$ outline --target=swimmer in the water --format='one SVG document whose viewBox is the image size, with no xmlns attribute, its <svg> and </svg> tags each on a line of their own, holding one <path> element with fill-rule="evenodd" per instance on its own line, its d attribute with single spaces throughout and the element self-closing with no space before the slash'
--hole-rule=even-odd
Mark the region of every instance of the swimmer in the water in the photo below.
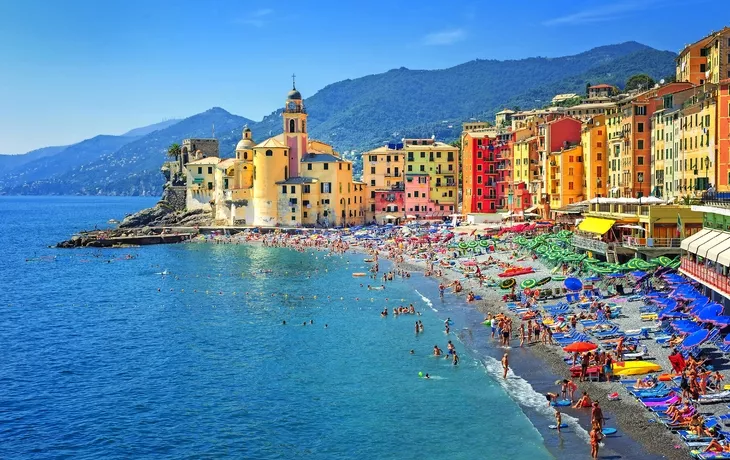
<svg viewBox="0 0 730 460">
<path fill-rule="evenodd" d="M 442 350 L 437 346 L 439 345 L 434 345 L 434 350 L 433 352 L 434 356 L 441 356 L 442 354 Z"/>
</svg>

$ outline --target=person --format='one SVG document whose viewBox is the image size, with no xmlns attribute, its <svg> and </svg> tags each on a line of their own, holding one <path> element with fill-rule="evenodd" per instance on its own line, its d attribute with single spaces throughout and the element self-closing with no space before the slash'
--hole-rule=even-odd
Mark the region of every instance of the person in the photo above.
<svg viewBox="0 0 730 460">
<path fill-rule="evenodd" d="M 503 379 L 506 379 L 509 368 L 509 364 L 508 355 L 509 354 L 505 353 L 501 361 L 503 369 Z"/>
<path fill-rule="evenodd" d="M 415 352 L 412 348 L 410 351 L 410 354 L 415 354 Z"/>
<path fill-rule="evenodd" d="M 453 365 L 455 366 L 459 364 L 459 360 L 460 360 L 457 353 L 455 352 L 454 351 L 453 358 Z"/>
<path fill-rule="evenodd" d="M 556 422 L 557 430 L 559 433 L 561 431 L 562 417 L 560 410 L 556 407 L 555 410 L 555 418 Z"/>
<path fill-rule="evenodd" d="M 568 394 L 570 397 L 570 401 L 573 402 L 574 400 L 574 394 L 577 389 L 577 385 L 570 379 L 563 379 L 561 388 L 561 392 L 563 399 L 568 399 Z"/>
<path fill-rule="evenodd" d="M 430 379 L 430 377 L 428 373 L 426 373 L 424 378 L 426 379 Z"/>
<path fill-rule="evenodd" d="M 576 408 L 586 408 L 591 407 L 592 403 L 592 401 L 590 397 L 586 391 L 583 391 L 582 397 L 571 407 Z"/>
<path fill-rule="evenodd" d="M 284 319 L 282 322 L 282 325 L 286 325 L 286 321 Z"/>
<path fill-rule="evenodd" d="M 595 422 L 590 433 L 591 454 L 592 458 L 598 458 L 599 443 L 603 437 L 601 430 Z"/>
<path fill-rule="evenodd" d="M 552 403 L 557 401 L 557 399 L 558 395 L 554 393 L 549 392 L 545 394 L 546 400 L 548 401 L 548 405 L 549 407 Z"/>
<path fill-rule="evenodd" d="M 602 410 L 599 406 L 599 401 L 594 401 L 592 407 L 593 405 L 592 412 L 592 423 L 597 424 L 602 431 L 605 419 L 603 415 Z"/>
<path fill-rule="evenodd" d="M 449 340 L 447 344 L 447 348 L 448 354 L 449 355 L 455 354 L 455 348 L 452 342 L 452 341 Z"/>
<path fill-rule="evenodd" d="M 521 323 L 520 326 L 519 334 L 520 342 L 520 347 L 523 347 L 525 339 L 525 327 L 524 323 Z"/>
<path fill-rule="evenodd" d="M 439 283 L 439 294 L 442 299 L 444 296 L 445 287 L 442 282 L 440 285 Z"/>
<path fill-rule="evenodd" d="M 415 331 L 416 335 L 418 335 L 420 331 L 419 325 L 417 320 L 415 323 Z"/>
<path fill-rule="evenodd" d="M 495 337 L 497 322 L 496 318 L 491 317 L 491 313 L 489 316 L 491 318 L 490 322 L 491 330 L 491 338 L 494 339 Z"/>
<path fill-rule="evenodd" d="M 445 326 L 445 333 L 448 334 L 450 333 L 450 329 L 448 323 Z"/>
<path fill-rule="evenodd" d="M 434 350 L 433 352 L 434 356 L 441 356 L 442 354 L 442 350 L 437 346 L 439 345 L 434 345 Z"/>
</svg>

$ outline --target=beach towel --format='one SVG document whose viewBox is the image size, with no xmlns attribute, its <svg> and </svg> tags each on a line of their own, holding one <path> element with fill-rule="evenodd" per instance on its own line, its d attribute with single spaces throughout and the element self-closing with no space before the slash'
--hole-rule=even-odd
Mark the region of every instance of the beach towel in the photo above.
<svg viewBox="0 0 730 460">
<path fill-rule="evenodd" d="M 675 373 L 682 373 L 686 366 L 686 363 L 684 358 L 681 354 L 677 353 L 669 356 L 669 360 Z"/>
</svg>

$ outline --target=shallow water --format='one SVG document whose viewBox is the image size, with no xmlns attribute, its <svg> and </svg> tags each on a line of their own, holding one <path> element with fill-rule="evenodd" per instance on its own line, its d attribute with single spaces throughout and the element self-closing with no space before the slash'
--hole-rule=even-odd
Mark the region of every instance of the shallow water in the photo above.
<svg viewBox="0 0 730 460">
<path fill-rule="evenodd" d="M 367 268 L 360 255 L 328 257 L 323 253 L 300 253 L 284 249 L 208 244 L 186 244 L 118 250 L 58 250 L 45 247 L 82 228 L 87 228 L 155 203 L 141 198 L 0 198 L 1 245 L 4 259 L 0 272 L 4 287 L 0 293 L 0 458 L 103 457 L 130 458 L 230 457 L 237 458 L 427 458 L 432 459 L 517 458 L 583 458 L 587 449 L 579 427 L 557 439 L 545 429 L 552 420 L 543 399 L 525 380 L 513 375 L 505 382 L 499 377 L 498 349 L 492 347 L 475 311 L 456 298 L 439 299 L 435 282 L 420 276 L 388 283 L 384 291 L 367 290 L 350 274 Z M 454 340 L 463 362 L 457 367 L 430 355 L 435 343 L 445 350 L 447 340 Z M 382 307 L 413 303 L 423 315 L 380 318 Z M 448 338 L 442 325 L 446 315 L 455 320 Z M 414 334 L 415 319 L 423 320 L 425 333 Z M 434 376 L 429 380 L 418 378 L 419 371 Z"/>
</svg>

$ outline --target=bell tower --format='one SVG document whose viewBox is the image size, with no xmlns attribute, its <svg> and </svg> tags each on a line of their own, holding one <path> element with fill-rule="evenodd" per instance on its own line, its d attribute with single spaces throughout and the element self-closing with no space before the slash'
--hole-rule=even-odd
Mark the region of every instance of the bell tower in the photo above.
<svg viewBox="0 0 730 460">
<path fill-rule="evenodd" d="M 289 149 L 289 165 L 290 177 L 299 177 L 300 173 L 299 169 L 301 160 L 306 153 L 308 140 L 306 123 L 307 121 L 307 113 L 300 93 L 295 86 L 295 75 L 292 75 L 292 90 L 288 93 L 287 98 L 282 116 L 285 142 Z"/>
</svg>

